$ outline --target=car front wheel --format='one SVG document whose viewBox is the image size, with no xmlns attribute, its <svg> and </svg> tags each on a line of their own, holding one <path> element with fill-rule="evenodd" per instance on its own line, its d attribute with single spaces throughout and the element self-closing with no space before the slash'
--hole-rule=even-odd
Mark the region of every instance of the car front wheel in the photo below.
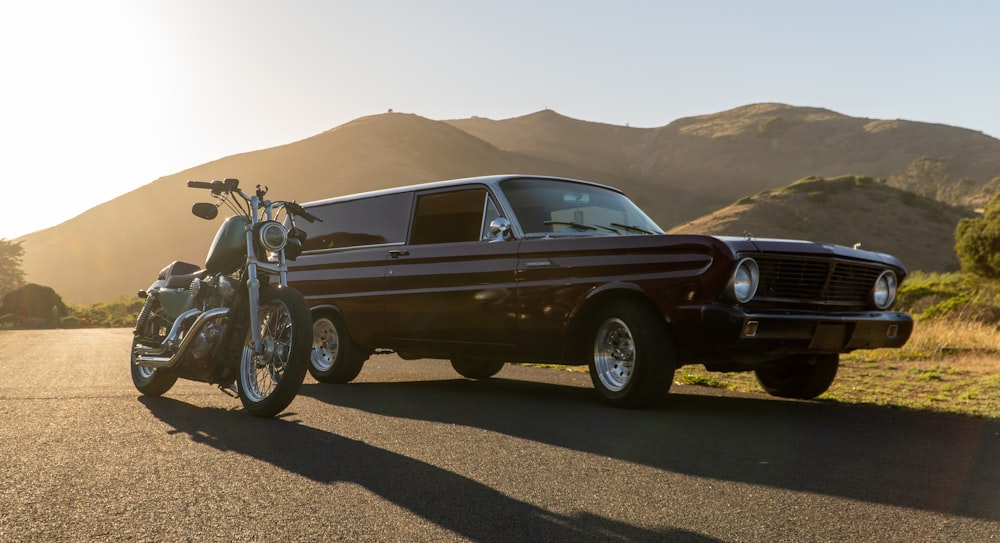
<svg viewBox="0 0 1000 543">
<path fill-rule="evenodd" d="M 617 407 L 637 408 L 651 405 L 665 396 L 672 382 L 676 364 L 674 345 L 656 312 L 634 303 L 617 302 L 608 305 L 596 314 L 590 329 L 592 352 L 589 362 L 590 375 L 595 388 L 606 402 Z"/>
</svg>

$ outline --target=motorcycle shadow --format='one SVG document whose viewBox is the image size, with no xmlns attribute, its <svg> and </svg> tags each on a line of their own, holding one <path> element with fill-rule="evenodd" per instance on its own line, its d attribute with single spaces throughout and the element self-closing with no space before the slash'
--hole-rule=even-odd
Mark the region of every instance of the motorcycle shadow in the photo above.
<svg viewBox="0 0 1000 543">
<path fill-rule="evenodd" d="M 639 541 L 674 541 L 694 543 L 713 543 L 719 540 L 683 530 L 654 531 L 585 513 L 568 516 L 555 513 L 510 497 L 486 485 L 428 463 L 290 420 L 293 414 L 267 419 L 242 416 L 230 409 L 198 407 L 172 398 L 143 396 L 138 399 L 151 414 L 171 428 L 170 433 L 186 435 L 191 441 L 222 451 L 238 453 L 323 484 L 354 483 L 400 507 L 471 540 L 485 542 L 523 540 L 578 541 L 582 542 L 616 540 Z"/>
</svg>

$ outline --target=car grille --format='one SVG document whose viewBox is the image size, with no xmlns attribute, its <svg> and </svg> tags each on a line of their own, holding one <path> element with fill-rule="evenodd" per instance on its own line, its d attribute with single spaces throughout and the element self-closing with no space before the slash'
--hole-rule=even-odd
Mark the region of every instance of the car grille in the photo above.
<svg viewBox="0 0 1000 543">
<path fill-rule="evenodd" d="M 861 265 L 848 261 L 829 259 L 810 259 L 764 256 L 755 256 L 760 272 L 760 284 L 754 301 L 770 301 L 793 302 L 825 306 L 833 305 L 837 306 L 860 307 L 868 306 L 871 290 L 884 268 Z"/>
</svg>

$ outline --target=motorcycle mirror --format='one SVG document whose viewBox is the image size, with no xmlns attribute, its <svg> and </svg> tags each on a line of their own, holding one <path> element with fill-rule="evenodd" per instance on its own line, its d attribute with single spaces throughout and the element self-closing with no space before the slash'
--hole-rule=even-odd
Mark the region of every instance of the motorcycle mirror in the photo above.
<svg viewBox="0 0 1000 543">
<path fill-rule="evenodd" d="M 218 214 L 218 209 L 213 203 L 195 203 L 192 208 L 192 213 L 196 216 L 203 219 L 210 220 L 214 219 Z"/>
</svg>

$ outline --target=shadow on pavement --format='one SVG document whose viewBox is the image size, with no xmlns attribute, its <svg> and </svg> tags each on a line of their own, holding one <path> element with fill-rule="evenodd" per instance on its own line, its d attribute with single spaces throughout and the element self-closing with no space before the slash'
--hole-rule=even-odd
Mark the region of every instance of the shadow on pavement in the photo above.
<svg viewBox="0 0 1000 543">
<path fill-rule="evenodd" d="M 259 419 L 238 415 L 227 409 L 198 407 L 174 399 L 143 396 L 139 399 L 155 417 L 199 443 L 224 451 L 232 451 L 267 462 L 277 467 L 321 483 L 348 482 L 356 484 L 383 498 L 463 537 L 480 542 L 523 541 L 663 541 L 697 543 L 714 543 L 718 540 L 684 530 L 652 531 L 588 514 L 564 516 L 512 498 L 476 481 L 418 460 L 324 431 L 279 419 Z M 260 439 L 264 432 L 268 439 Z"/>
<path fill-rule="evenodd" d="M 662 407 L 646 410 L 618 410 L 598 402 L 590 389 L 562 385 L 496 378 L 484 381 L 458 380 L 304 385 L 300 393 L 329 404 L 394 417 L 463 425 L 641 464 L 676 473 L 760 485 L 989 520 L 1000 520 L 1000 421 L 866 406 L 672 393 Z"/>
</svg>

